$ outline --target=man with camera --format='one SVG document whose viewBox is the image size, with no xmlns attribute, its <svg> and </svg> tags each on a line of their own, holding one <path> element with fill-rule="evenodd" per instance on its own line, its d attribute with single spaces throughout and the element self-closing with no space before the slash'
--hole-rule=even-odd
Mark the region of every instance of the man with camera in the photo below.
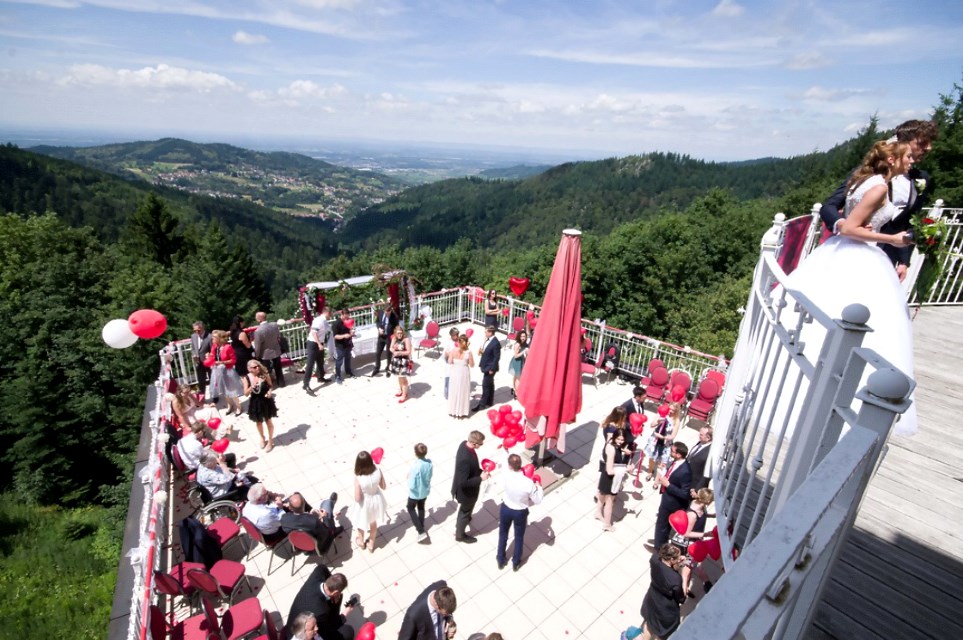
<svg viewBox="0 0 963 640">
<path fill-rule="evenodd" d="M 348 585 L 347 577 L 340 573 L 334 574 L 324 565 L 318 565 L 301 588 L 293 601 L 286 627 L 290 638 L 293 630 L 292 625 L 300 613 L 309 612 L 314 615 L 317 623 L 317 635 L 324 640 L 352 640 L 355 636 L 355 629 L 346 623 L 346 618 L 360 602 L 357 595 L 351 596 L 344 605 L 343 614 L 340 610 L 344 592 Z"/>
</svg>

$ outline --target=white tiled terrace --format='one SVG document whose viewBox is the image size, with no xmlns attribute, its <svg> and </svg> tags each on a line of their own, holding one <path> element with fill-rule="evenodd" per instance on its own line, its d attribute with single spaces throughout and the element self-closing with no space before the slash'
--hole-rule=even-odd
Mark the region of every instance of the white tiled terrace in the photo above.
<svg viewBox="0 0 963 640">
<path fill-rule="evenodd" d="M 523 565 L 519 572 L 496 567 L 497 515 L 501 498 L 497 472 L 477 506 L 471 529 L 479 538 L 475 545 L 454 542 L 455 505 L 450 496 L 455 451 L 473 428 L 489 436 L 479 456 L 500 459 L 484 410 L 464 420 L 449 417 L 443 393 L 444 366 L 437 353 L 422 352 L 416 357 L 417 369 L 411 381 L 411 397 L 404 405 L 396 402 L 397 378 L 369 377 L 374 365 L 371 355 L 355 361 L 355 376 L 339 386 L 330 381 L 312 397 L 302 390 L 299 375 L 289 371 L 286 387 L 279 390 L 274 451 L 260 452 L 255 426 L 246 416 L 234 417 L 235 430 L 229 450 L 237 454 L 242 469 L 249 469 L 271 489 L 286 494 L 300 490 L 313 505 L 336 490 L 339 523 L 351 527 L 344 515 L 352 496 L 353 464 L 357 452 L 382 447 L 385 453 L 381 468 L 386 478 L 390 523 L 381 527 L 375 552 L 357 550 L 347 532 L 337 540 L 337 552 L 329 552 L 331 570 L 347 575 L 349 592 L 361 595 L 362 606 L 348 619 L 357 629 L 366 620 L 376 623 L 378 638 L 396 638 L 405 610 L 428 583 L 444 578 L 457 594 L 458 638 L 478 638 L 498 630 L 506 639 L 617 638 L 623 629 L 640 623 L 639 609 L 648 584 L 648 552 L 643 545 L 652 535 L 659 499 L 649 484 L 637 489 L 629 477 L 616 509 L 615 532 L 605 534 L 593 516 L 601 441 L 597 425 L 614 406 L 630 398 L 632 386 L 602 376 L 597 387 L 584 377 L 582 412 L 568 430 L 567 451 L 561 459 L 576 470 L 530 512 Z M 285 552 L 275 558 L 273 572 L 268 576 L 269 551 L 257 552 L 246 564 L 258 599 L 280 625 L 286 621 L 294 595 L 320 559 L 298 555 L 294 577 Z M 432 490 L 427 502 L 430 545 L 419 544 L 405 508 L 407 493 L 406 476 L 416 442 L 425 442 L 434 465 Z M 510 401 L 509 348 L 503 348 L 501 370 L 496 376 L 496 406 Z M 693 422 L 679 437 L 691 446 L 702 423 Z M 244 561 L 239 544 L 227 556 Z M 473 372 L 475 392 L 480 393 L 480 374 Z M 476 327 L 473 348 L 482 337 Z"/>
</svg>

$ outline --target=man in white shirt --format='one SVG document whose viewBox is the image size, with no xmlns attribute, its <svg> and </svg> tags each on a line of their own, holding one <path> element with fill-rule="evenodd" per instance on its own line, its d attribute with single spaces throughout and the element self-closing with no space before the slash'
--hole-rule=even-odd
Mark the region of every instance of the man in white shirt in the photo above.
<svg viewBox="0 0 963 640">
<path fill-rule="evenodd" d="M 503 501 L 500 509 L 499 534 L 496 557 L 499 569 L 503 569 L 507 564 L 506 550 L 509 526 L 514 526 L 514 549 L 512 561 L 514 571 L 518 571 L 522 563 L 523 545 L 530 505 L 541 503 L 543 496 L 543 488 L 522 473 L 521 456 L 512 453 L 508 458 L 503 477 Z"/>
<path fill-rule="evenodd" d="M 310 381 L 316 365 L 319 372 L 319 380 L 322 384 L 327 381 L 324 375 L 326 337 L 329 332 L 329 319 L 330 311 L 326 306 L 319 315 L 312 321 L 306 342 L 307 348 L 305 370 L 302 383 L 303 389 L 313 396 L 313 391 L 310 386 Z"/>
</svg>

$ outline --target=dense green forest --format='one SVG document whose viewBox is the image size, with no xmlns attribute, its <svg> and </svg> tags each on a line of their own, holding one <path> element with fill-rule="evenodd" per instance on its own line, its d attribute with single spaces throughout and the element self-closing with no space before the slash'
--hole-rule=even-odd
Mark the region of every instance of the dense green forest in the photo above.
<svg viewBox="0 0 963 640">
<path fill-rule="evenodd" d="M 231 315 L 268 307 L 294 314 L 293 290 L 298 283 L 370 273 L 378 265 L 406 268 L 424 291 L 473 283 L 507 292 L 508 276 L 528 276 L 533 284 L 524 298 L 537 303 L 544 292 L 562 228 L 575 225 L 583 229 L 583 316 L 713 353 L 730 353 L 761 236 L 777 210 L 799 216 L 834 189 L 880 133 L 873 120 L 859 136 L 827 152 L 802 158 L 716 166 L 669 154 L 564 165 L 534 177 L 516 181 L 455 180 L 414 189 L 362 215 L 379 223 L 368 229 L 334 236 L 324 227 L 242 202 L 185 195 L 7 146 L 0 149 L 0 373 L 6 394 L 0 409 L 0 581 L 14 597 L 0 609 L 0 626 L 24 629 L 26 612 L 63 610 L 62 600 L 77 601 L 88 614 L 100 616 L 108 607 L 130 482 L 131 456 L 138 436 L 145 387 L 157 374 L 159 341 L 143 341 L 122 352 L 105 347 L 99 333 L 105 322 L 144 307 L 161 310 L 170 321 L 166 338 L 186 336 L 195 318 L 222 329 Z M 933 174 L 939 196 L 951 206 L 963 204 L 963 86 L 957 86 L 934 109 L 942 134 L 923 166 Z M 71 542 L 71 561 L 57 563 L 38 529 L 41 515 Z M 35 635 L 62 632 L 64 622 L 87 636 L 70 618 L 36 616 L 32 621 Z M 45 593 L 38 584 L 60 585 Z M 30 581 L 20 580 L 30 566 Z"/>
</svg>

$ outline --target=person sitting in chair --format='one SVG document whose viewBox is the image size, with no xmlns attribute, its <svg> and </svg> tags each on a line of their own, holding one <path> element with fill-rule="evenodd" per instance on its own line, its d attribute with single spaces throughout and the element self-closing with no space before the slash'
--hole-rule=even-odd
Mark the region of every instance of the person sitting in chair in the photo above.
<svg viewBox="0 0 963 640">
<path fill-rule="evenodd" d="M 335 539 L 344 531 L 344 526 L 336 526 L 334 518 L 334 505 L 337 500 L 337 493 L 332 493 L 328 499 L 321 501 L 319 509 L 312 509 L 299 492 L 294 492 L 287 500 L 287 512 L 282 515 L 280 521 L 282 530 L 286 533 L 297 530 L 307 532 L 317 540 L 320 553 L 326 553 Z"/>
</svg>

